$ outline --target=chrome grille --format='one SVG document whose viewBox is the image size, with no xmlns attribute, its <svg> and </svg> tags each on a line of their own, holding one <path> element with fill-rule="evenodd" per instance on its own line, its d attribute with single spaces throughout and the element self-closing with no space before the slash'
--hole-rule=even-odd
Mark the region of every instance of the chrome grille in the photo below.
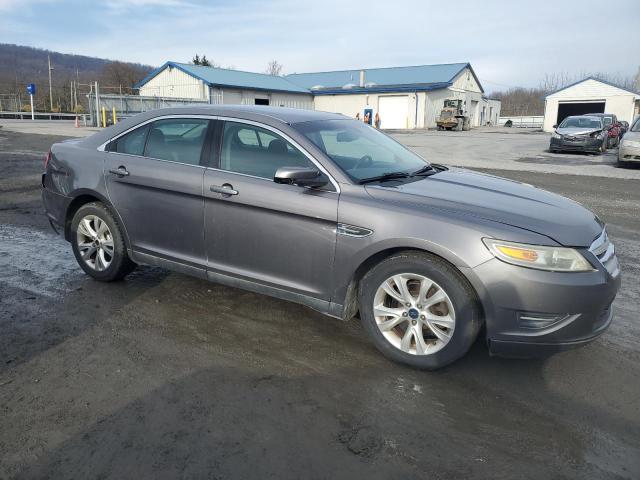
<svg viewBox="0 0 640 480">
<path fill-rule="evenodd" d="M 615 252 L 615 248 L 613 244 L 609 239 L 607 232 L 603 229 L 602 233 L 594 240 L 589 249 L 596 257 L 601 264 L 605 267 L 610 274 L 615 275 L 618 273 L 619 267 Z"/>
</svg>

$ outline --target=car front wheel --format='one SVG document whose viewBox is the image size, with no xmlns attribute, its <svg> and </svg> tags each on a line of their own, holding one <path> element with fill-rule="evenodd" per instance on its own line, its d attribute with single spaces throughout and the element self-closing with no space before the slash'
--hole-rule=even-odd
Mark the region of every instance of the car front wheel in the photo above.
<svg viewBox="0 0 640 480">
<path fill-rule="evenodd" d="M 134 269 L 136 265 L 129 258 L 121 230 L 115 218 L 104 204 L 97 202 L 93 202 L 84 205 L 78 209 L 73 218 L 71 226 L 73 251 L 77 261 L 85 273 L 98 280 L 106 282 L 120 280 Z"/>
<path fill-rule="evenodd" d="M 360 283 L 359 294 L 360 315 L 364 327 L 379 350 L 390 359 L 421 369 L 437 369 L 454 362 L 466 353 L 476 339 L 481 323 L 477 297 L 466 279 L 452 266 L 436 256 L 419 252 L 403 252 L 387 258 L 367 273 Z"/>
</svg>

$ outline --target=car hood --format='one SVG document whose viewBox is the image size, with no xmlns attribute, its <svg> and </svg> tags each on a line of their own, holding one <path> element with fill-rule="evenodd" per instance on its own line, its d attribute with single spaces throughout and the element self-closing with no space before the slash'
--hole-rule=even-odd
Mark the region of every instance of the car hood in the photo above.
<svg viewBox="0 0 640 480">
<path fill-rule="evenodd" d="M 565 135 L 583 135 L 601 131 L 601 128 L 587 128 L 571 127 L 566 128 L 557 128 L 556 131 L 558 134 Z"/>
<path fill-rule="evenodd" d="M 393 202 L 428 210 L 439 209 L 476 217 L 520 228 L 544 235 L 565 246 L 588 247 L 591 243 L 602 231 L 603 225 L 594 214 L 579 204 L 569 199 L 537 188 L 530 185 L 463 169 L 451 169 L 413 182 L 398 184 L 384 183 L 366 186 L 367 191 L 372 197 L 388 202 Z"/>
</svg>

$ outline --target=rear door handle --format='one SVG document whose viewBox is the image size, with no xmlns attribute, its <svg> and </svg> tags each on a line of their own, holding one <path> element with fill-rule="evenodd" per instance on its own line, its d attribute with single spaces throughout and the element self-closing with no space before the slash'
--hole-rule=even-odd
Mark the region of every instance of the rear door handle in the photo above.
<svg viewBox="0 0 640 480">
<path fill-rule="evenodd" d="M 232 185 L 226 183 L 221 186 L 211 185 L 210 187 L 210 191 L 213 192 L 218 193 L 229 196 L 234 195 L 238 195 L 238 191 L 233 189 Z"/>
<path fill-rule="evenodd" d="M 116 175 L 119 177 L 123 177 L 128 176 L 130 175 L 126 168 L 123 166 L 121 166 L 115 169 L 108 169 L 109 173 Z"/>
</svg>

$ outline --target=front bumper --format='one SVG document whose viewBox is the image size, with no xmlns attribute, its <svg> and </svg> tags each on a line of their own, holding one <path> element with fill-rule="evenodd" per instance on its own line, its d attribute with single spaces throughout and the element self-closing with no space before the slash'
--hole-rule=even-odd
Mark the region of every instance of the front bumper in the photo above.
<svg viewBox="0 0 640 480">
<path fill-rule="evenodd" d="M 608 261 L 609 271 L 586 251 L 585 255 L 598 270 L 590 272 L 573 273 L 551 272 L 514 266 L 494 258 L 472 269 L 471 281 L 479 295 L 484 310 L 489 348 L 492 354 L 521 357 L 527 357 L 559 351 L 583 345 L 590 342 L 606 331 L 613 318 L 612 303 L 619 289 L 621 280 L 617 257 Z"/>
<path fill-rule="evenodd" d="M 556 138 L 552 137 L 550 141 L 550 150 L 573 151 L 581 151 L 598 152 L 602 147 L 605 140 L 603 138 L 591 137 L 587 135 L 570 137 L 564 136 L 561 138 Z"/>
<path fill-rule="evenodd" d="M 618 160 L 625 162 L 640 162 L 640 147 L 626 145 L 624 142 L 619 145 Z"/>
</svg>

